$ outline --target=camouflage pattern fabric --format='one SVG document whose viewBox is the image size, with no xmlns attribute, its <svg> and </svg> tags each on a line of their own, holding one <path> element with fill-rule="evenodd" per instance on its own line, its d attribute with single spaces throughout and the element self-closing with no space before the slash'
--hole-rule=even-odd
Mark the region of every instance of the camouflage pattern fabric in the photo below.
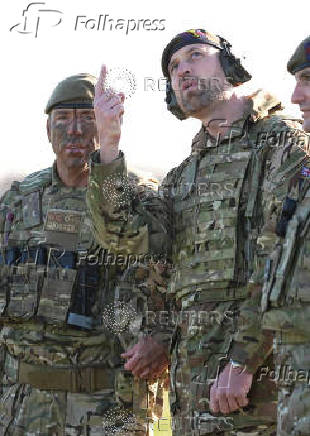
<svg viewBox="0 0 310 436">
<path fill-rule="evenodd" d="M 291 343 L 287 343 L 287 338 L 283 341 L 282 333 L 278 332 L 276 340 L 275 351 L 276 358 L 275 367 L 276 378 L 278 387 L 278 415 L 277 436 L 286 436 L 291 435 L 298 436 L 302 436 L 310 434 L 310 374 L 310 355 L 309 336 L 304 343 L 296 344 L 291 339 Z M 272 371 L 270 367 L 269 371 L 264 371 L 264 376 L 270 377 Z"/>
<path fill-rule="evenodd" d="M 295 167 L 304 159 L 304 154 L 294 145 L 299 135 L 296 130 L 298 123 L 284 120 L 272 110 L 277 104 L 273 97 L 258 93 L 252 97 L 252 104 L 245 113 L 243 119 L 234 123 L 225 138 L 214 139 L 203 129 L 193 142 L 191 156 L 168 175 L 163 187 L 165 196 L 174 189 L 174 220 L 176 233 L 173 253 L 177 271 L 170 287 L 182 311 L 195 311 L 197 320 L 204 308 L 203 304 L 211 304 L 211 310 L 217 314 L 219 321 L 201 330 L 201 326 L 181 326 L 179 339 L 176 343 L 178 354 L 173 361 L 175 365 L 175 387 L 173 383 L 174 374 L 171 370 L 172 389 L 177 394 L 171 396 L 175 420 L 182 422 L 175 434 L 181 434 L 182 423 L 188 421 L 185 434 L 211 434 L 220 431 L 254 431 L 260 424 L 268 427 L 261 434 L 269 434 L 273 431 L 276 417 L 276 391 L 274 382 L 270 380 L 254 383 L 249 395 L 250 403 L 246 409 L 224 416 L 213 416 L 209 411 L 208 404 L 209 388 L 218 373 L 230 358 L 247 365 L 248 370 L 255 374 L 263 363 L 270 365 L 272 344 L 270 335 L 261 330 L 257 310 L 251 311 L 252 304 L 248 286 L 251 275 L 257 270 L 259 262 L 263 262 L 275 238 L 268 234 L 263 245 L 258 245 L 257 240 L 265 224 L 267 215 L 276 218 L 283 198 L 282 193 L 271 197 L 269 188 L 278 172 L 279 166 L 284 164 Z M 247 336 L 237 334 L 238 319 L 241 308 L 248 305 L 250 309 L 242 314 L 252 329 Z M 285 132 L 296 139 L 269 142 L 262 140 L 271 134 L 275 140 Z M 243 352 L 245 341 L 247 353 Z"/>
<path fill-rule="evenodd" d="M 273 231 L 274 249 L 264 265 L 261 261 L 259 271 L 253 279 L 253 300 L 241 312 L 242 321 L 235 338 L 241 342 L 245 358 L 253 352 L 253 345 L 241 338 L 252 336 L 255 314 L 259 312 L 257 308 L 261 308 L 260 319 L 262 329 L 274 338 L 273 345 L 275 361 L 272 365 L 264 364 L 257 373 L 257 381 L 268 380 L 276 380 L 278 392 L 277 435 L 306 435 L 310 433 L 309 409 L 310 339 L 308 331 L 305 327 L 309 322 L 309 254 L 310 196 L 308 171 L 309 165 L 309 160 L 308 155 L 300 165 L 288 165 L 286 160 L 280 168 L 270 187 L 270 192 L 273 197 L 278 198 L 284 197 L 277 220 L 267 219 L 260 240 L 264 241 L 271 237 Z M 283 218 L 283 212 L 287 204 L 287 199 L 297 205 L 296 209 L 286 220 L 284 233 L 277 238 L 274 230 L 280 228 L 274 225 L 276 221 L 280 223 Z M 256 352 L 265 356 L 263 348 L 259 347 Z M 306 151 L 309 138 L 304 134 L 305 139 Z"/>
<path fill-rule="evenodd" d="M 310 394 L 309 385 L 302 384 L 298 384 L 290 387 L 283 387 L 279 386 L 278 403 L 278 421 L 277 436 L 304 436 L 310 434 Z"/>
<path fill-rule="evenodd" d="M 209 387 L 222 365 L 230 357 L 246 365 L 251 372 L 256 373 L 270 355 L 272 347 L 271 336 L 260 328 L 259 311 L 252 303 L 259 301 L 259 292 L 254 299 L 250 293 L 256 285 L 255 271 L 260 276 L 261 268 L 276 239 L 272 226 L 279 216 L 287 187 L 281 178 L 285 174 L 289 178 L 303 162 L 305 155 L 301 148 L 304 138 L 298 122 L 283 119 L 275 110 L 281 106 L 278 100 L 260 91 L 250 97 L 243 117 L 232 125 L 224 137 L 212 138 L 203 127 L 193 141 L 191 154 L 180 166 L 169 173 L 162 185 L 161 192 L 163 201 L 162 210 L 166 204 L 173 220 L 173 250 L 174 272 L 168 291 L 175 304 L 176 331 L 172 343 L 171 386 L 171 408 L 174 417 L 174 435 L 232 434 L 243 433 L 271 434 L 275 431 L 276 409 L 276 396 L 275 383 L 267 381 L 255 383 L 250 393 L 250 405 L 245 409 L 226 416 L 212 416 L 208 408 Z M 131 249 L 143 250 L 143 244 L 147 244 L 147 237 L 134 212 L 129 206 L 121 208 L 116 201 L 124 201 L 124 189 L 119 190 L 120 182 L 112 182 L 108 172 L 94 179 L 88 195 L 88 203 L 93 217 L 95 232 L 104 243 L 109 237 L 114 250 L 125 251 Z M 127 185 L 124 159 L 120 157 L 111 164 L 111 171 L 117 171 Z M 109 199 L 107 186 L 113 187 L 114 197 Z M 244 334 L 248 327 L 252 328 L 249 336 Z M 243 307 L 242 318 L 238 324 L 239 313 Z M 276 191 L 272 189 L 281 180 Z"/>
<path fill-rule="evenodd" d="M 90 219 L 85 202 L 86 188 L 71 188 L 64 186 L 59 177 L 54 163 L 54 167 L 42 170 L 29 176 L 22 182 L 14 182 L 11 188 L 2 198 L 0 204 L 0 314 L 0 372 L 1 376 L 0 407 L 0 435 L 50 436 L 55 435 L 150 435 L 152 418 L 161 415 L 163 379 L 148 383 L 136 380 L 124 368 L 120 354 L 133 345 L 144 335 L 151 334 L 159 341 L 167 342 L 170 333 L 147 320 L 147 309 L 157 311 L 165 307 L 167 281 L 166 272 L 167 266 L 159 262 L 153 264 L 142 259 L 132 263 L 112 256 L 97 245 L 92 236 Z M 43 388 L 60 384 L 56 374 L 61 374 L 73 388 Z M 99 386 L 103 386 L 93 391 L 81 391 L 75 386 Z M 99 381 L 94 379 L 90 370 L 102 369 Z M 157 245 L 169 235 L 164 231 L 162 236 L 157 235 Z M 149 212 L 148 222 L 151 227 L 152 216 Z M 34 383 L 23 382 L 30 377 Z M 30 373 L 25 374 L 25 368 L 30 368 Z"/>
<path fill-rule="evenodd" d="M 297 197 L 298 203 L 296 211 L 288 224 L 285 238 L 280 239 L 273 258 L 274 267 L 270 276 L 264 281 L 262 305 L 262 328 L 275 332 L 274 348 L 275 368 L 264 368 L 263 377 L 269 378 L 274 374 L 279 388 L 278 407 L 278 424 L 277 435 L 306 435 L 310 433 L 310 421 L 309 404 L 310 392 L 309 388 L 310 378 L 310 336 L 307 327 L 310 319 L 309 278 L 309 256 L 310 196 L 309 181 L 304 167 L 297 174 L 296 178 L 298 182 Z M 292 195 L 289 189 L 287 194 Z"/>
</svg>

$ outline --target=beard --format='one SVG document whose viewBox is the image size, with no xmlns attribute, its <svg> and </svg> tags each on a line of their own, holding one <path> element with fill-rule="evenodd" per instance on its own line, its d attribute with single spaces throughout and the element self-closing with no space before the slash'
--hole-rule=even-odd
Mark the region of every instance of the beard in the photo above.
<svg viewBox="0 0 310 436">
<path fill-rule="evenodd" d="M 180 104 L 181 108 L 186 115 L 193 115 L 202 111 L 203 110 L 210 110 L 217 102 L 225 100 L 225 84 L 218 83 L 217 80 L 215 84 L 207 80 L 200 79 L 198 83 L 198 87 L 192 90 L 184 91 L 181 90 L 180 95 Z"/>
</svg>

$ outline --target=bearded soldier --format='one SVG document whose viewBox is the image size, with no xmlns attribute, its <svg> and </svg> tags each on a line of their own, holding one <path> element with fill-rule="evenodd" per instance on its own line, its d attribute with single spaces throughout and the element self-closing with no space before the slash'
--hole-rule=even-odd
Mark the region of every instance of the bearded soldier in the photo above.
<svg viewBox="0 0 310 436">
<path fill-rule="evenodd" d="M 180 434 L 184 430 L 185 434 L 235 434 L 239 430 L 246 434 L 272 434 L 275 427 L 275 400 L 274 385 L 270 379 L 262 383 L 254 383 L 249 404 L 247 399 L 237 395 L 234 399 L 238 409 L 248 406 L 244 412 L 238 411 L 226 417 L 211 415 L 209 405 L 209 387 L 231 357 L 230 377 L 245 364 L 242 345 L 233 341 L 240 307 L 248 297 L 247 283 L 255 268 L 256 239 L 264 223 L 263 181 L 272 177 L 280 160 L 288 159 L 287 138 L 280 139 L 280 131 L 292 131 L 292 124 L 284 121 L 275 113 L 282 106 L 276 98 L 261 91 L 249 96 L 242 89 L 242 83 L 252 78 L 230 51 L 230 44 L 222 38 L 200 29 L 180 33 L 165 48 L 162 59 L 163 72 L 168 81 L 167 96 L 168 109 L 180 119 L 192 117 L 202 120 L 202 128 L 192 143 L 192 153 L 180 166 L 169 173 L 163 185 L 164 196 L 172 197 L 174 226 L 173 257 L 176 271 L 171 287 L 181 314 L 186 312 L 195 313 L 195 319 L 182 316 L 177 329 L 171 368 L 172 394 L 172 412 L 175 418 L 175 433 Z M 247 356 L 247 369 L 240 389 L 244 389 L 252 376 L 270 353 L 271 346 L 270 337 L 257 330 L 255 336 L 247 339 L 257 341 L 264 350 L 264 358 L 255 354 Z M 261 138 L 266 132 L 276 134 L 279 140 L 277 145 Z M 202 313 L 214 313 L 215 317 L 204 322 Z"/>
<path fill-rule="evenodd" d="M 163 72 L 167 80 L 167 108 L 180 119 L 192 117 L 202 120 L 202 128 L 193 141 L 191 154 L 183 163 L 168 174 L 162 186 L 162 195 L 169 205 L 173 221 L 173 257 L 175 272 L 169 289 L 179 313 L 176 319 L 177 328 L 172 341 L 171 384 L 171 409 L 174 421 L 174 435 L 234 434 L 240 429 L 242 434 L 269 435 L 275 431 L 276 406 L 275 385 L 272 379 L 253 383 L 249 405 L 246 394 L 249 390 L 253 376 L 268 356 L 271 363 L 272 337 L 257 326 L 250 335 L 234 340 L 240 307 L 250 299 L 248 284 L 253 273 L 264 260 L 273 243 L 272 237 L 265 241 L 263 249 L 257 245 L 257 237 L 261 233 L 267 215 L 271 220 L 277 218 L 280 200 L 269 196 L 270 185 L 280 165 L 285 162 L 288 171 L 302 161 L 304 156 L 294 144 L 298 124 L 282 118 L 275 112 L 282 107 L 278 99 L 260 90 L 249 96 L 238 86 L 252 78 L 230 51 L 230 44 L 222 38 L 211 34 L 202 29 L 193 29 L 177 35 L 165 48 L 162 59 Z M 115 198 L 121 195 L 118 184 L 106 175 L 100 178 L 91 187 L 88 199 L 92 214 L 97 239 L 103 243 L 112 238 L 114 250 L 125 250 L 129 246 L 143 251 L 143 240 L 147 240 L 144 227 L 139 225 L 134 215 L 121 213 L 107 193 L 112 185 Z M 246 408 L 225 416 L 211 413 L 209 406 L 209 388 L 230 358 L 234 360 L 228 365 L 230 379 L 238 375 L 239 391 L 232 401 L 235 409 Z M 138 375 L 139 355 L 144 349 L 140 347 L 139 352 L 133 353 L 126 367 Z M 114 170 L 125 176 L 122 160 L 114 159 Z M 216 412 L 228 413 L 230 405 L 226 402 Z M 118 154 L 114 146 L 114 158 Z"/>
<path fill-rule="evenodd" d="M 154 311 L 161 307 L 165 286 L 164 268 L 156 264 L 150 269 L 146 264 L 128 271 L 126 259 L 115 259 L 99 248 L 91 233 L 91 221 L 85 202 L 89 171 L 88 161 L 93 151 L 90 164 L 95 168 L 100 147 L 93 106 L 96 78 L 88 74 L 77 74 L 60 82 L 53 92 L 46 107 L 48 137 L 56 157 L 53 166 L 29 175 L 21 182 L 14 182 L 0 201 L 0 234 L 1 238 L 0 269 L 1 286 L 0 291 L 2 376 L 0 403 L 0 435 L 108 435 L 117 433 L 121 435 L 148 435 L 149 404 L 154 405 L 156 390 L 154 385 L 148 394 L 146 380 L 135 381 L 130 372 L 124 370 L 121 354 L 140 339 L 151 343 L 155 351 L 157 344 L 154 338 L 163 339 L 164 333 L 152 326 L 152 333 L 145 316 L 148 309 Z M 150 211 L 147 222 L 140 216 L 141 225 L 152 227 L 157 243 L 156 247 L 150 244 L 150 253 L 165 252 L 167 244 L 167 233 L 151 225 L 154 221 Z M 109 114 L 111 124 L 106 126 L 106 135 L 110 134 L 123 112 L 123 95 L 115 94 L 111 97 Z M 136 188 L 131 185 L 126 198 L 130 208 L 134 208 Z"/>
<path fill-rule="evenodd" d="M 310 392 L 309 388 L 310 372 L 310 339 L 307 327 L 310 317 L 309 298 L 309 239 L 310 193 L 309 184 L 310 170 L 309 159 L 305 158 L 298 166 L 289 169 L 285 163 L 279 170 L 278 176 L 269 187 L 275 199 L 284 196 L 281 212 L 276 226 L 267 225 L 259 240 L 262 246 L 272 230 L 278 237 L 273 253 L 266 261 L 264 276 L 264 282 L 262 282 L 263 274 L 253 279 L 254 299 L 261 310 L 261 329 L 274 334 L 274 345 L 275 367 L 263 366 L 258 375 L 259 380 L 274 378 L 278 385 L 278 416 L 277 435 L 285 436 L 292 435 L 297 436 L 310 434 Z M 303 127 L 306 132 L 310 132 L 310 36 L 300 43 L 287 65 L 288 71 L 295 76 L 296 84 L 292 97 L 292 103 L 299 104 L 304 120 Z M 255 313 L 258 307 L 243 307 L 242 314 L 244 322 L 240 322 L 239 338 L 252 335 L 251 330 L 255 324 Z M 223 391 L 222 398 L 226 396 L 227 401 L 236 394 L 236 385 Z M 309 151 L 309 137 L 301 133 L 299 143 Z M 214 392 L 213 406 L 218 409 L 217 399 L 222 395 L 218 392 Z M 264 350 L 257 346 L 256 353 L 263 356 Z M 249 345 L 243 348 L 246 356 L 247 348 L 255 348 Z M 218 384 L 223 385 L 221 378 Z"/>
</svg>

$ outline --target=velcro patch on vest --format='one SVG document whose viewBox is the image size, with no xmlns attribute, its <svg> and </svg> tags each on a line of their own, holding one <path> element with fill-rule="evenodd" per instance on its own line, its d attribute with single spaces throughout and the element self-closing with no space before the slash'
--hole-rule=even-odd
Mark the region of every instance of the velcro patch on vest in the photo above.
<svg viewBox="0 0 310 436">
<path fill-rule="evenodd" d="M 40 191 L 35 191 L 28 194 L 23 197 L 23 217 L 24 225 L 25 229 L 40 225 L 42 222 L 42 215 L 40 197 Z"/>
<path fill-rule="evenodd" d="M 310 167 L 303 166 L 301 170 L 301 176 L 306 178 L 310 178 Z"/>
<path fill-rule="evenodd" d="M 79 236 L 84 213 L 76 211 L 68 210 L 64 210 L 52 209 L 48 211 L 44 228 L 46 236 L 47 243 L 59 245 L 65 249 L 71 250 L 75 250 L 78 240 Z"/>
</svg>

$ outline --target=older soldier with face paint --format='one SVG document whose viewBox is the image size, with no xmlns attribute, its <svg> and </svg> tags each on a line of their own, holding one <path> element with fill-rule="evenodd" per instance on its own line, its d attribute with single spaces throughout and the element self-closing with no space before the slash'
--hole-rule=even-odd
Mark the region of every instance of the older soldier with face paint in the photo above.
<svg viewBox="0 0 310 436">
<path fill-rule="evenodd" d="M 98 245 L 92 236 L 91 221 L 85 202 L 90 166 L 95 173 L 99 153 L 99 142 L 103 136 L 110 141 L 114 139 L 123 111 L 124 95 L 109 94 L 106 99 L 108 121 L 103 130 L 97 131 L 94 108 L 96 78 L 88 74 L 79 74 L 67 78 L 56 86 L 47 105 L 47 133 L 56 157 L 53 166 L 29 175 L 21 182 L 14 182 L 9 191 L 5 193 L 0 202 L 0 348 L 1 354 L 0 435 L 46 436 L 53 435 L 149 435 L 150 406 L 155 406 L 156 385 L 149 392 L 145 380 L 137 380 L 124 368 L 121 353 L 136 343 L 141 335 L 156 346 L 155 340 L 147 335 L 151 332 L 161 338 L 161 332 L 149 326 L 145 317 L 148 308 L 154 311 L 161 299 L 166 282 L 160 269 L 143 268 L 143 275 L 137 268 L 127 274 L 126 264 L 98 262 Z M 156 238 L 164 244 L 167 232 L 162 237 L 158 231 Z M 147 217 L 149 225 L 154 221 L 151 214 Z M 135 199 L 134 186 L 129 197 Z"/>
</svg>

